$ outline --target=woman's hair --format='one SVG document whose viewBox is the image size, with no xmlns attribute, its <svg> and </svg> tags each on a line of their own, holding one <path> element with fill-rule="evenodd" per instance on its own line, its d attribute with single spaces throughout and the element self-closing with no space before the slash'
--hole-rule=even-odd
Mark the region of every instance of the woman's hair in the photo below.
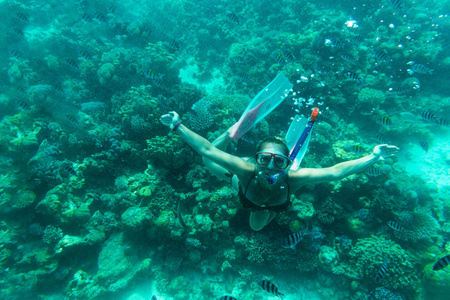
<svg viewBox="0 0 450 300">
<path fill-rule="evenodd" d="M 257 145 L 256 152 L 258 152 L 262 151 L 265 147 L 266 145 L 270 144 L 274 144 L 279 145 L 282 147 L 282 151 L 284 155 L 288 157 L 290 151 L 282 139 L 277 137 L 271 137 L 262 141 Z"/>
</svg>

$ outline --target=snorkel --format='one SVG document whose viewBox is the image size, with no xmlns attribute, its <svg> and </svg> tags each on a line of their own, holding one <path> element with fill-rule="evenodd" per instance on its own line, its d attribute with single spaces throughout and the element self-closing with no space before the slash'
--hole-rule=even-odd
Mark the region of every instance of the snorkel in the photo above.
<svg viewBox="0 0 450 300">
<path fill-rule="evenodd" d="M 314 108 L 302 134 L 290 152 L 289 159 L 291 163 L 285 170 L 281 170 L 275 174 L 267 177 L 268 184 L 274 184 L 281 178 L 289 172 L 289 170 L 298 154 L 307 141 L 310 134 L 314 125 L 315 120 L 319 112 L 318 107 Z"/>
</svg>

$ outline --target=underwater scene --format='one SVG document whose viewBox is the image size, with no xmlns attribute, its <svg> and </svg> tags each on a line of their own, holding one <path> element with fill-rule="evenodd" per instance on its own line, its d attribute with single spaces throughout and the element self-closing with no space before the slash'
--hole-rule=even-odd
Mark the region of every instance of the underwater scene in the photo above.
<svg viewBox="0 0 450 300">
<path fill-rule="evenodd" d="M 450 299 L 450 1 L 414 0 L 154 0 L 38 1 L 0 0 L 1 38 L 0 63 L 0 300 L 57 299 L 183 300 L 366 299 L 381 300 Z"/>
</svg>

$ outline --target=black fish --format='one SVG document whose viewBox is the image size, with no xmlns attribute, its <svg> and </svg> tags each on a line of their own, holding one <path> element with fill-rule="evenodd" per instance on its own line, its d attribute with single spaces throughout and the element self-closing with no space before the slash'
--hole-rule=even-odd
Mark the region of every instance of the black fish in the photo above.
<svg viewBox="0 0 450 300">
<path fill-rule="evenodd" d="M 433 266 L 433 270 L 436 271 L 441 270 L 450 264 L 450 254 L 439 259 Z"/>
<path fill-rule="evenodd" d="M 426 151 L 427 154 L 429 149 L 429 144 L 425 141 L 420 141 L 419 143 L 422 148 Z"/>
<path fill-rule="evenodd" d="M 240 24 L 241 23 L 238 17 L 233 13 L 228 13 L 226 16 L 227 19 L 232 22 L 236 24 Z"/>
<path fill-rule="evenodd" d="M 404 228 L 402 226 L 397 223 L 393 221 L 388 221 L 387 224 L 389 227 L 396 231 L 404 232 Z"/>
<path fill-rule="evenodd" d="M 385 260 L 377 274 L 375 278 L 375 282 L 378 283 L 380 283 L 386 274 L 388 270 L 388 260 L 386 256 Z"/>
<path fill-rule="evenodd" d="M 301 231 L 297 232 L 296 232 L 290 235 L 282 241 L 282 246 L 285 248 L 291 248 L 295 250 L 295 246 L 301 241 L 303 240 L 303 237 L 306 233 L 308 229 L 306 228 Z"/>
<path fill-rule="evenodd" d="M 237 298 L 230 296 L 226 295 L 228 296 L 223 296 L 218 300 L 237 300 Z"/>
<path fill-rule="evenodd" d="M 268 280 L 262 280 L 258 282 L 258 284 L 263 290 L 279 297 L 282 299 L 282 298 L 284 295 L 278 291 L 278 288 L 273 283 Z"/>
</svg>

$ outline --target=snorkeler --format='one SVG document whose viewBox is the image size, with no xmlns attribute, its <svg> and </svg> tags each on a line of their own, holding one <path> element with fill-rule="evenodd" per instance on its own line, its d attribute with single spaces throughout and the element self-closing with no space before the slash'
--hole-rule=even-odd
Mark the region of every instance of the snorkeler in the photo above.
<svg viewBox="0 0 450 300">
<path fill-rule="evenodd" d="M 229 130 L 212 143 L 192 131 L 181 123 L 179 116 L 176 112 L 171 112 L 162 116 L 160 120 L 163 125 L 170 127 L 172 133 L 177 133 L 197 152 L 202 156 L 205 164 L 210 171 L 220 179 L 228 180 L 232 176 L 232 186 L 238 191 L 240 200 L 244 208 L 250 209 L 250 225 L 253 230 L 260 230 L 270 223 L 277 214 L 288 209 L 290 205 L 290 195 L 300 189 L 303 185 L 320 183 L 339 180 L 345 177 L 362 171 L 377 162 L 393 155 L 399 150 L 396 146 L 390 146 L 385 144 L 375 146 L 372 154 L 355 160 L 344 162 L 328 168 L 301 168 L 295 171 L 289 169 L 291 162 L 289 158 L 289 149 L 282 141 L 276 138 L 270 138 L 258 143 L 254 160 L 232 155 L 224 151 L 230 142 Z M 274 183 L 271 179 L 276 174 L 284 174 L 278 177 Z M 288 172 L 280 172 L 284 170 Z"/>
</svg>

